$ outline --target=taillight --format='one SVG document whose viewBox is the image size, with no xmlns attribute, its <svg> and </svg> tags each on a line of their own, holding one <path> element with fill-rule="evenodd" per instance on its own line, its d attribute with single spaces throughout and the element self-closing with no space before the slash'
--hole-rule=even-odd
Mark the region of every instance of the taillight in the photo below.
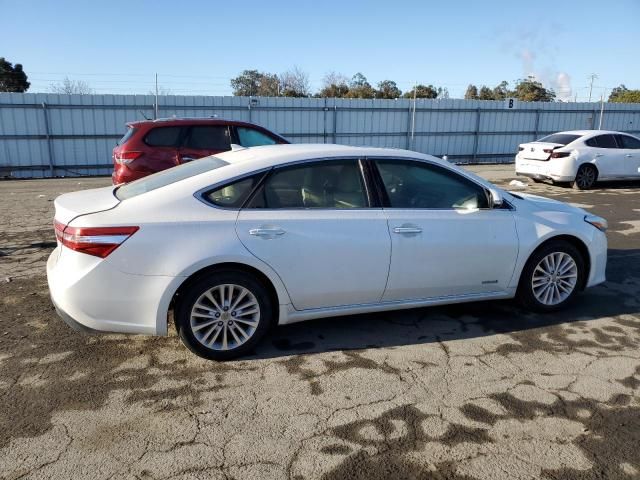
<svg viewBox="0 0 640 480">
<path fill-rule="evenodd" d="M 128 164 L 140 157 L 144 153 L 139 151 L 124 151 L 126 152 L 116 153 L 115 156 L 115 161 L 120 164 Z"/>
<path fill-rule="evenodd" d="M 524 149 L 524 147 L 520 146 L 518 149 L 518 151 L 523 151 Z"/>
<path fill-rule="evenodd" d="M 136 226 L 108 227 L 69 227 L 55 220 L 54 225 L 57 240 L 65 246 L 72 250 L 103 258 L 107 257 L 111 253 L 140 228 Z"/>
<path fill-rule="evenodd" d="M 568 157 L 570 156 L 570 152 L 552 152 L 550 156 L 550 158 L 561 158 Z"/>
</svg>

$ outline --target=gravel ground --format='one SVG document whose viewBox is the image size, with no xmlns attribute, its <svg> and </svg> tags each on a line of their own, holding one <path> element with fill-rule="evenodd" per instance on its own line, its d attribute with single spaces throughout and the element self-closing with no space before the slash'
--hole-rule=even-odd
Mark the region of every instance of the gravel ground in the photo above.
<svg viewBox="0 0 640 480">
<path fill-rule="evenodd" d="M 206 362 L 186 351 L 172 330 L 168 338 L 115 335 L 88 336 L 75 333 L 57 318 L 50 303 L 44 273 L 45 259 L 55 244 L 52 227 L 52 201 L 59 193 L 109 184 L 107 178 L 0 181 L 0 222 L 0 431 L 0 478 L 87 478 L 388 479 L 597 479 L 640 478 L 640 184 L 606 185 L 587 193 L 549 185 L 530 184 L 524 191 L 562 199 L 603 216 L 610 221 L 608 282 L 582 294 L 574 306 L 556 315 L 541 316 L 525 312 L 511 302 L 490 302 L 313 321 L 276 329 L 252 357 L 229 363 Z M 471 167 L 483 176 L 503 184 L 514 178 L 511 166 Z"/>
</svg>

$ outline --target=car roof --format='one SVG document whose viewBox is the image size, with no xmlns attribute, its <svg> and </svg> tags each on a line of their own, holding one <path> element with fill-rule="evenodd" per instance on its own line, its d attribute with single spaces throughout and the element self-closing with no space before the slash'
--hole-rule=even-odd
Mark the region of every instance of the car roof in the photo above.
<svg viewBox="0 0 640 480">
<path fill-rule="evenodd" d="M 172 117 L 168 118 L 161 118 L 153 120 L 142 120 L 127 122 L 126 124 L 133 127 L 143 125 L 169 126 L 192 125 L 235 125 L 256 127 L 267 130 L 263 127 L 253 123 L 235 120 L 231 120 L 217 117 L 193 117 L 187 118 Z"/>
<path fill-rule="evenodd" d="M 585 136 L 592 136 L 604 134 L 629 134 L 625 132 L 612 131 L 606 130 L 574 130 L 568 131 L 557 132 L 553 134 L 567 134 Z"/>
<path fill-rule="evenodd" d="M 326 158 L 357 157 L 382 157 L 405 158 L 415 158 L 434 161 L 448 165 L 448 162 L 433 156 L 402 149 L 351 146 L 332 144 L 281 144 L 279 145 L 268 145 L 236 149 L 214 155 L 218 158 L 232 164 L 241 163 L 247 165 L 248 169 L 268 168 L 279 165 L 301 161 Z"/>
</svg>

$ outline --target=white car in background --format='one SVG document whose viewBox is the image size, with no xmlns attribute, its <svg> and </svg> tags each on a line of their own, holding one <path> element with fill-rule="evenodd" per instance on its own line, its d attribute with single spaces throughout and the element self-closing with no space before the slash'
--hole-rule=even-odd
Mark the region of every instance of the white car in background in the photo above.
<svg viewBox="0 0 640 480">
<path fill-rule="evenodd" d="M 611 131 L 591 130 L 554 133 L 534 142 L 521 144 L 515 159 L 516 174 L 529 177 L 536 181 L 550 180 L 554 182 L 571 182 L 577 188 L 582 190 L 592 188 L 598 180 L 640 179 L 640 139 L 626 133 Z"/>
<path fill-rule="evenodd" d="M 403 150 L 352 147 L 332 145 L 279 145 L 241 149 L 201 159 L 119 186 L 64 194 L 55 200 L 55 226 L 58 244 L 48 260 L 47 272 L 51 298 L 62 318 L 75 328 L 86 330 L 167 335 L 169 310 L 173 308 L 176 327 L 186 347 L 202 357 L 225 360 L 250 352 L 271 325 L 292 323 L 315 318 L 472 301 L 518 297 L 530 309 L 546 312 L 565 306 L 581 289 L 604 282 L 607 250 L 606 221 L 571 205 L 530 195 L 507 193 L 469 172 L 431 156 Z"/>
</svg>

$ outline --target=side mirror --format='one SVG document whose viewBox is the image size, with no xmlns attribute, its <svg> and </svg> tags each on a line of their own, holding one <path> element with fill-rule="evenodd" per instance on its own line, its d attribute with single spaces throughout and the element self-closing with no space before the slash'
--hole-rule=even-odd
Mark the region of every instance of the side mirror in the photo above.
<svg viewBox="0 0 640 480">
<path fill-rule="evenodd" d="M 500 208 L 503 204 L 503 198 L 501 194 L 498 190 L 494 189 L 488 189 L 491 209 L 492 208 Z"/>
</svg>

